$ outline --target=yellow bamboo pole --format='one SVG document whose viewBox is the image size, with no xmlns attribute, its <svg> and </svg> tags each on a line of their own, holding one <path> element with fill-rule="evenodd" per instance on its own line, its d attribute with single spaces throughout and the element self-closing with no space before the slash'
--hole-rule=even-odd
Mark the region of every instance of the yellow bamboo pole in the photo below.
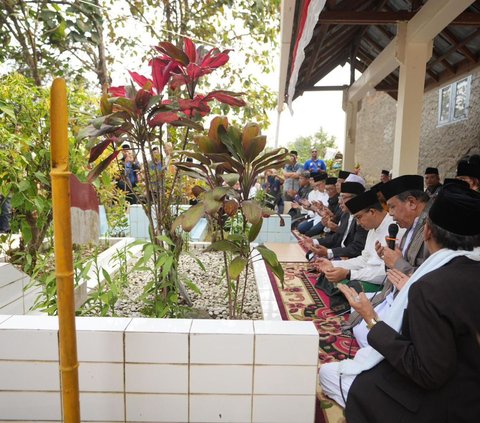
<svg viewBox="0 0 480 423">
<path fill-rule="evenodd" d="M 68 139 L 67 130 L 68 119 L 66 85 L 64 79 L 54 79 L 51 90 L 51 167 L 52 195 L 54 233 L 54 248 L 56 272 L 58 307 L 60 359 L 60 367 L 62 382 L 62 398 L 64 423 L 80 423 L 79 391 L 78 386 L 78 366 L 76 340 L 73 276 L 72 239 L 71 233 L 69 167 L 68 163 L 69 157 Z"/>
</svg>

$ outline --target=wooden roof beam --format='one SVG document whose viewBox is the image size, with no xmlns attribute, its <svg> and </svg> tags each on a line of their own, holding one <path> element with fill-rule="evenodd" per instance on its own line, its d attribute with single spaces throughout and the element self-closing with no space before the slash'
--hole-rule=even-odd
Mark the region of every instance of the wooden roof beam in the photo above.
<svg viewBox="0 0 480 423">
<path fill-rule="evenodd" d="M 480 28 L 479 28 L 464 39 L 460 41 L 457 45 L 452 47 L 446 51 L 446 52 L 429 63 L 430 67 L 440 62 L 448 56 L 459 49 L 461 47 L 480 35 Z M 475 60 L 475 63 L 477 63 L 477 60 Z"/>
<path fill-rule="evenodd" d="M 429 0 L 410 20 L 407 25 L 407 42 L 412 43 L 429 43 L 437 35 L 468 7 L 475 1 L 473 0 Z M 379 83 L 399 66 L 396 56 L 400 54 L 397 48 L 397 38 L 396 36 L 377 57 L 357 81 L 352 85 L 348 91 L 348 101 L 359 101 L 373 87 Z"/>
<path fill-rule="evenodd" d="M 335 10 L 325 10 L 320 14 L 318 22 L 322 24 L 355 25 L 379 25 L 394 24 L 401 21 L 409 21 L 415 16 L 416 12 L 404 11 L 363 11 L 347 10 L 343 11 Z M 480 26 L 480 14 L 468 12 L 464 12 L 452 21 L 449 25 L 470 26 Z"/>
<path fill-rule="evenodd" d="M 453 46 L 457 47 L 458 46 L 457 50 L 472 63 L 476 63 L 477 61 L 476 57 L 465 45 L 459 46 L 460 40 L 458 40 L 452 32 L 447 28 L 445 28 L 440 35 L 445 39 Z"/>
</svg>

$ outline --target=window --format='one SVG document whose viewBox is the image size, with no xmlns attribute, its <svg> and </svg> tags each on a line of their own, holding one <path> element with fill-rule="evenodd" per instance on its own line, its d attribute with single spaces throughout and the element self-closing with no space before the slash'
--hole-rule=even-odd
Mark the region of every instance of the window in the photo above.
<svg viewBox="0 0 480 423">
<path fill-rule="evenodd" d="M 458 121 L 467 119 L 468 113 L 470 90 L 471 76 L 469 76 L 440 89 L 439 96 L 438 125 L 446 125 Z"/>
</svg>

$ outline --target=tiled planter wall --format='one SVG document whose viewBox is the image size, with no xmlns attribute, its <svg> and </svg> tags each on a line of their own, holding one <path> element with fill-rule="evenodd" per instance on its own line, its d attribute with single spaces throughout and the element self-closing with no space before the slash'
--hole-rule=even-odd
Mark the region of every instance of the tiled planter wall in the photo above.
<svg viewBox="0 0 480 423">
<path fill-rule="evenodd" d="M 312 322 L 266 321 L 229 321 L 120 318 L 77 318 L 77 331 L 81 409 L 82 422 L 270 422 L 313 423 L 314 417 L 318 350 L 318 334 Z M 58 318 L 42 316 L 0 316 L 0 421 L 60 421 L 62 417 L 58 363 Z"/>
</svg>

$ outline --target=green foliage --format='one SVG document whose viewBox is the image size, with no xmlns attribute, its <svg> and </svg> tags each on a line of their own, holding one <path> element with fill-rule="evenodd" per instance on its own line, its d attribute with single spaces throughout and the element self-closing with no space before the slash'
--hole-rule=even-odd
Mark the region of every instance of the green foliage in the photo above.
<svg viewBox="0 0 480 423">
<path fill-rule="evenodd" d="M 11 224 L 12 232 L 20 232 L 22 236 L 19 250 L 11 252 L 27 273 L 35 267 L 37 253 L 50 227 L 52 216 L 50 172 L 50 150 L 49 91 L 37 86 L 30 80 L 16 73 L 5 76 L 0 82 L 0 137 L 2 144 L 0 159 L 2 166 L 0 170 L 0 193 L 5 196 L 10 195 L 14 214 Z M 85 174 L 86 162 L 84 148 L 75 144 L 73 137 L 69 139 L 71 150 L 71 169 L 81 177 Z M 89 97 L 80 86 L 70 91 L 68 100 L 72 111 L 88 110 Z M 85 122 L 85 115 L 78 114 L 70 123 L 70 128 L 74 129 Z"/>
<path fill-rule="evenodd" d="M 188 157 L 196 158 L 200 165 L 184 162 L 177 163 L 176 167 L 189 171 L 191 176 L 206 182 L 208 188 L 199 190 L 198 203 L 177 218 L 172 227 L 173 232 L 179 225 L 186 231 L 190 231 L 202 216 L 207 216 L 215 221 L 220 230 L 220 239 L 212 243 L 209 249 L 223 252 L 225 267 L 224 272 L 226 280 L 229 308 L 229 318 L 241 318 L 243 310 L 248 275 L 251 267 L 252 255 L 251 243 L 255 241 L 263 222 L 263 217 L 272 213 L 255 200 L 249 199 L 249 195 L 258 175 L 268 169 L 283 168 L 289 153 L 283 148 L 265 152 L 266 138 L 261 135 L 259 126 L 255 124 L 247 124 L 242 130 L 228 124 L 226 117 L 215 117 L 211 123 L 208 136 L 196 136 L 197 152 L 183 152 Z M 283 281 L 283 270 L 276 257 L 275 253 L 264 246 L 258 246 L 258 251 L 264 259 L 267 266 Z M 243 283 L 243 290 L 239 289 Z"/>
<path fill-rule="evenodd" d="M 299 137 L 292 142 L 288 144 L 288 149 L 297 151 L 299 156 L 298 155 L 298 160 L 302 163 L 308 160 L 311 156 L 311 152 L 312 148 L 316 148 L 318 151 L 318 158 L 323 159 L 325 155 L 327 148 L 333 148 L 337 147 L 335 137 L 327 134 L 321 127 L 315 134 L 309 136 L 303 137 Z"/>
<path fill-rule="evenodd" d="M 38 0 L 34 2 L 23 0 L 14 1 L 6 0 L 0 0 L 0 37 L 3 41 L 0 51 L 0 62 L 9 61 L 17 71 L 32 79 L 38 87 L 45 81 L 53 76 L 70 76 L 78 81 L 83 79 L 87 72 L 96 72 L 101 85 L 107 81 L 105 46 L 103 42 L 103 10 L 94 2 L 71 0 L 60 1 Z"/>
</svg>

